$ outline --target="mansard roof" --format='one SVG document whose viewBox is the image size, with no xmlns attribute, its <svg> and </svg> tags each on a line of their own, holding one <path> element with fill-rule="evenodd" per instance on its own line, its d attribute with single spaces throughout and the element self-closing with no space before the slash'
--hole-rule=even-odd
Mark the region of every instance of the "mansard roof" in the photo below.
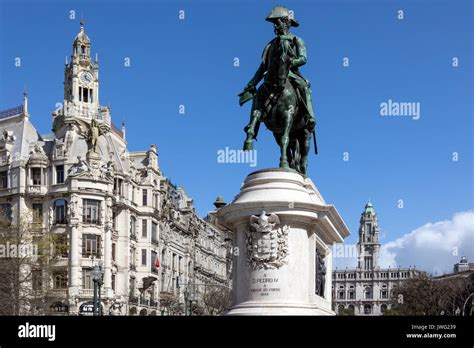
<svg viewBox="0 0 474 348">
<path fill-rule="evenodd" d="M 25 117 L 21 114 L 13 115 L 8 117 L 0 118 L 0 137 L 5 143 L 5 145 L 13 160 L 26 160 L 30 157 L 31 145 L 44 141 L 36 129 L 29 120 L 29 118 Z"/>
</svg>

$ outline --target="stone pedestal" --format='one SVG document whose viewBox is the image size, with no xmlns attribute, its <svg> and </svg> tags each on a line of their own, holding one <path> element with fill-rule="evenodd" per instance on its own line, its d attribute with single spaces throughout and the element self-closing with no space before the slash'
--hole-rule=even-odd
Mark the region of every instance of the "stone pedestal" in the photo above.
<svg viewBox="0 0 474 348">
<path fill-rule="evenodd" d="M 310 179 L 305 179 L 297 173 L 279 168 L 256 171 L 249 175 L 234 201 L 218 211 L 218 222 L 234 231 L 233 284 L 233 304 L 227 315 L 334 315 L 331 306 L 331 282 L 332 262 L 331 247 L 333 243 L 340 243 L 349 235 L 349 231 L 333 205 L 327 205 Z"/>
</svg>

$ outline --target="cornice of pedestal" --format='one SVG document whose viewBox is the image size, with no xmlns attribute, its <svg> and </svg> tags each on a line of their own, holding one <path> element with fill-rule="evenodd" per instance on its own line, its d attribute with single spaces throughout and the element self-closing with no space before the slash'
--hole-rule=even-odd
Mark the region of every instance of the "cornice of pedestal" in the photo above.
<svg viewBox="0 0 474 348">
<path fill-rule="evenodd" d="M 328 244 L 341 243 L 350 233 L 346 225 L 334 206 L 326 203 L 314 184 L 309 178 L 305 179 L 297 173 L 277 168 L 266 169 L 249 174 L 240 192 L 232 203 L 220 209 L 217 214 L 220 223 L 233 231 L 248 223 L 250 215 L 259 215 L 264 211 L 268 214 L 273 213 L 279 216 L 283 224 L 287 224 L 293 227 L 303 227 L 308 230 L 314 230 L 323 241 Z"/>
</svg>

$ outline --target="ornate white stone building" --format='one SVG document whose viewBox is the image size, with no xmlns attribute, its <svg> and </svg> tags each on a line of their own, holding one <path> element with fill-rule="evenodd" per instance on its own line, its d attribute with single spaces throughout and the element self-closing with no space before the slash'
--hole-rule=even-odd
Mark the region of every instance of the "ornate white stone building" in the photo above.
<svg viewBox="0 0 474 348">
<path fill-rule="evenodd" d="M 347 310 L 355 315 L 382 315 L 386 310 L 391 308 L 391 302 L 397 300 L 392 298 L 393 291 L 403 281 L 414 276 L 417 271 L 413 268 L 395 268 L 381 269 L 379 266 L 379 251 L 380 251 L 378 218 L 370 199 L 361 215 L 359 231 L 359 239 L 357 245 L 358 265 L 356 269 L 334 270 L 332 276 L 333 281 L 332 290 L 333 304 L 334 310 L 338 313 Z"/>
<path fill-rule="evenodd" d="M 0 112 L 0 210 L 16 224 L 31 213 L 31 236 L 36 240 L 46 233 L 52 233 L 68 247 L 56 254 L 48 270 L 39 264 L 31 263 L 31 290 L 43 298 L 51 312 L 82 314 L 89 310 L 93 294 L 92 268 L 101 260 L 104 273 L 101 296 L 104 314 L 127 314 L 154 315 L 163 311 L 178 313 L 183 311 L 184 293 L 191 283 L 198 294 L 203 292 L 206 284 L 217 284 L 225 288 L 230 285 L 230 234 L 196 215 L 192 201 L 181 188 L 175 186 L 161 173 L 155 144 L 142 152 L 128 152 L 124 128 L 118 129 L 112 122 L 110 107 L 99 105 L 99 62 L 91 58 L 90 41 L 81 23 L 80 31 L 74 41 L 71 59 L 66 61 L 64 72 L 64 103 L 52 113 L 53 134 L 41 136 L 30 121 L 26 93 L 22 106 Z M 216 208 L 225 204 L 217 201 Z M 161 299 L 168 298 L 165 305 Z M 200 301 L 197 293 L 194 300 Z"/>
</svg>

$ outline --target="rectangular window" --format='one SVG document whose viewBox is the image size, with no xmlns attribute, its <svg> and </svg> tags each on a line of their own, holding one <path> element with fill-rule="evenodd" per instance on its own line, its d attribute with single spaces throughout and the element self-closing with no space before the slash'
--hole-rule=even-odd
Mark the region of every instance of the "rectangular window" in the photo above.
<svg viewBox="0 0 474 348">
<path fill-rule="evenodd" d="M 39 168 L 33 168 L 31 169 L 32 173 L 32 181 L 33 185 L 41 185 L 41 169 Z"/>
<path fill-rule="evenodd" d="M 66 257 L 68 256 L 68 250 L 67 237 L 66 233 L 63 233 L 55 235 L 54 244 L 54 254 L 55 256 Z"/>
<path fill-rule="evenodd" d="M 7 151 L 2 151 L 4 152 L 0 153 L 0 161 L 1 165 L 4 165 L 8 163 L 8 155 Z"/>
<path fill-rule="evenodd" d="M 89 268 L 83 268 L 82 275 L 82 288 L 85 289 L 93 289 L 94 287 L 92 275 L 92 270 Z"/>
<path fill-rule="evenodd" d="M 93 103 L 93 89 L 89 89 L 90 93 L 90 103 Z"/>
<path fill-rule="evenodd" d="M 152 243 L 158 243 L 157 229 L 157 225 L 156 223 L 152 223 Z"/>
<path fill-rule="evenodd" d="M 82 87 L 79 87 L 79 92 L 78 97 L 79 95 L 79 101 L 82 101 Z"/>
<path fill-rule="evenodd" d="M 43 205 L 39 203 L 38 204 L 34 203 L 32 207 L 33 213 L 33 223 L 36 224 L 41 225 L 43 221 Z"/>
<path fill-rule="evenodd" d="M 88 96 L 89 92 L 87 88 L 83 88 L 82 91 L 83 92 L 83 96 L 82 101 L 87 103 L 89 100 Z"/>
<path fill-rule="evenodd" d="M 116 243 L 112 243 L 112 261 L 116 261 Z"/>
<path fill-rule="evenodd" d="M 136 253 L 136 248 L 132 246 L 130 249 L 130 262 L 131 266 L 135 267 L 136 265 L 136 259 L 135 261 Z"/>
<path fill-rule="evenodd" d="M 383 299 L 387 299 L 387 291 L 381 291 L 381 298 Z"/>
<path fill-rule="evenodd" d="M 350 291 L 349 294 L 349 299 L 355 299 L 355 295 L 354 291 Z"/>
<path fill-rule="evenodd" d="M 112 226 L 113 230 L 117 230 L 117 215 L 116 211 L 113 211 L 112 214 Z"/>
<path fill-rule="evenodd" d="M 42 271 L 40 270 L 33 270 L 32 273 L 32 286 L 33 290 L 37 291 L 42 289 Z"/>
<path fill-rule="evenodd" d="M 92 234 L 83 234 L 82 237 L 82 257 L 87 258 L 93 256 L 99 258 L 100 258 L 100 236 Z"/>
<path fill-rule="evenodd" d="M 143 189 L 142 192 L 142 204 L 143 206 L 147 206 L 148 202 L 148 191 L 147 189 Z"/>
<path fill-rule="evenodd" d="M 59 199 L 54 202 L 55 209 L 55 223 L 60 224 L 65 224 L 66 222 L 66 201 L 63 199 Z"/>
<path fill-rule="evenodd" d="M 158 268 L 155 267 L 155 262 L 157 255 L 157 253 L 155 251 L 151 251 L 151 271 L 152 273 L 156 273 L 158 272 Z"/>
<path fill-rule="evenodd" d="M 133 296 L 135 295 L 136 279 L 134 277 L 130 277 L 130 295 Z"/>
<path fill-rule="evenodd" d="M 116 291 L 116 275 L 114 274 L 112 274 L 111 278 L 111 282 L 112 290 L 115 291 Z"/>
<path fill-rule="evenodd" d="M 123 180 L 121 179 L 116 179 L 114 182 L 114 194 L 122 196 L 123 182 Z"/>
<path fill-rule="evenodd" d="M 100 201 L 97 200 L 83 199 L 83 223 L 92 224 L 98 224 L 100 223 L 99 219 L 99 215 Z"/>
<path fill-rule="evenodd" d="M 8 171 L 3 171 L 1 172 L 0 173 L 0 188 L 4 188 L 2 189 L 8 188 Z"/>
<path fill-rule="evenodd" d="M 67 288 L 67 272 L 61 271 L 59 272 L 54 272 L 53 275 L 53 283 L 54 289 L 63 289 Z"/>
<path fill-rule="evenodd" d="M 147 258 L 147 251 L 146 249 L 142 249 L 142 266 L 146 266 Z"/>
<path fill-rule="evenodd" d="M 147 221 L 146 219 L 142 219 L 142 238 L 147 238 Z"/>
<path fill-rule="evenodd" d="M 56 184 L 64 183 L 64 165 L 59 165 L 57 166 L 56 167 Z"/>
</svg>

